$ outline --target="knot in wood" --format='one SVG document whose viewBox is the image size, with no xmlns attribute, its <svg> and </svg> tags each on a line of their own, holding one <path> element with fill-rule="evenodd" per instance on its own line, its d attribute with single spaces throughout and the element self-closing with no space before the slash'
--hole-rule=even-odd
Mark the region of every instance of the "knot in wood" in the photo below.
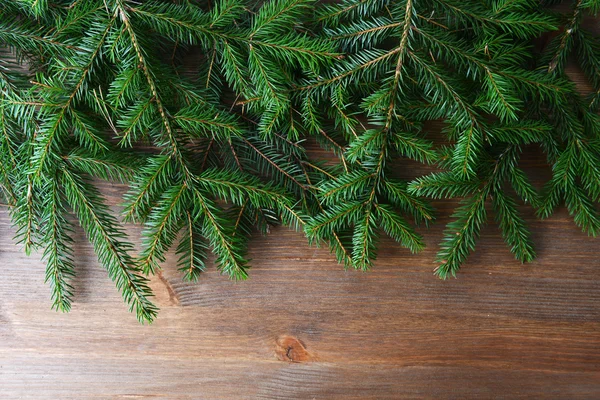
<svg viewBox="0 0 600 400">
<path fill-rule="evenodd" d="M 293 336 L 283 335 L 276 340 L 276 354 L 279 360 L 291 362 L 304 362 L 311 361 L 315 358 L 307 351 L 303 342 Z"/>
</svg>

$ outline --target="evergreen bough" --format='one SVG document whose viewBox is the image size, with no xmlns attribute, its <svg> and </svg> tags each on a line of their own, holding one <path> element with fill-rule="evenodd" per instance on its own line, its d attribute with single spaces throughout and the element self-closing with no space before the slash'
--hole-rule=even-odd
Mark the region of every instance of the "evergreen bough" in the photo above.
<svg viewBox="0 0 600 400">
<path fill-rule="evenodd" d="M 71 308 L 74 270 L 71 235 L 75 221 L 83 228 L 101 263 L 139 321 L 153 321 L 157 312 L 146 276 L 156 272 L 170 247 L 176 246 L 183 279 L 197 280 L 212 249 L 218 270 L 234 279 L 247 278 L 246 246 L 252 230 L 267 232 L 270 225 L 281 223 L 304 231 L 312 244 L 326 242 L 344 266 L 367 270 L 376 256 L 378 236 L 383 232 L 414 253 L 425 247 L 412 222 L 430 224 L 436 216 L 426 198 L 461 198 L 441 246 L 436 274 L 443 278 L 454 275 L 472 250 L 491 207 L 504 239 L 517 259 L 527 263 L 536 257 L 519 203 L 528 203 L 545 219 L 563 202 L 579 226 L 590 235 L 600 234 L 600 219 L 596 208 L 600 195 L 600 38 L 586 27 L 600 9 L 599 0 L 576 0 L 567 14 L 533 0 L 343 0 L 334 4 L 303 0 L 132 1 L 128 0 L 0 0 L 0 186 L 25 252 L 40 248 L 47 265 L 46 278 L 52 289 L 53 308 L 66 312 Z M 144 223 L 142 250 L 136 257 L 118 219 L 96 187 L 98 179 L 128 183 L 122 219 Z M 552 176 L 539 194 L 518 164 L 524 145 L 538 143 L 552 168 Z M 439 171 L 407 182 L 394 176 L 395 161 L 404 158 L 437 166 Z M 588 97 L 581 95 L 564 71 L 568 59 L 576 59 L 594 90 Z M 313 140 L 336 156 L 337 164 L 314 159 L 303 144 Z M 435 146 L 427 131 L 428 121 L 442 121 L 449 145 Z M 534 43 L 539 37 L 552 37 L 540 54 Z"/>
</svg>

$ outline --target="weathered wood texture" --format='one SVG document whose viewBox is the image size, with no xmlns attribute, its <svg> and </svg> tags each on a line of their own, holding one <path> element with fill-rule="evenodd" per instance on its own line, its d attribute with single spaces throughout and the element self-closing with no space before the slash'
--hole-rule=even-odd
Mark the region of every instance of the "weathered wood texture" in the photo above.
<svg viewBox="0 0 600 400">
<path fill-rule="evenodd" d="M 254 267 L 249 281 L 235 284 L 211 270 L 196 284 L 182 283 L 172 259 L 153 283 L 161 313 L 152 326 L 140 326 L 129 312 L 82 237 L 77 242 L 76 254 L 80 269 L 76 284 L 76 302 L 70 315 L 50 312 L 49 289 L 43 282 L 45 269 L 37 256 L 26 258 L 14 244 L 7 212 L 0 213 L 0 263 L 3 273 L 0 285 L 0 398 L 62 399 L 148 397 L 156 398 L 307 399 L 353 398 L 360 399 L 433 398 L 600 398 L 600 241 L 581 234 L 564 210 L 548 221 L 540 222 L 528 217 L 537 245 L 539 260 L 525 267 L 512 258 L 493 225 L 484 231 L 477 250 L 457 278 L 443 282 L 432 276 L 434 254 L 452 204 L 439 202 L 440 224 L 426 232 L 428 250 L 416 257 L 389 240 L 383 240 L 378 261 L 372 272 L 343 271 L 326 249 L 308 248 L 302 234 L 277 227 L 270 236 L 256 238 L 250 249 Z M 549 172 L 533 155 L 524 162 L 532 176 L 543 177 Z M 116 203 L 122 187 L 106 184 L 103 191 Z M 139 230 L 132 225 L 130 232 L 134 236 Z"/>
<path fill-rule="evenodd" d="M 75 252 L 79 267 L 74 308 L 69 315 L 50 311 L 49 289 L 44 283 L 44 267 L 37 256 L 27 257 L 13 244 L 8 213 L 0 210 L 0 398 L 46 399 L 125 398 L 206 399 L 305 399 L 520 398 L 599 399 L 600 391 L 600 241 L 581 234 L 564 209 L 543 223 L 527 214 L 540 257 L 531 265 L 521 265 L 511 256 L 494 224 L 485 229 L 476 251 L 456 279 L 441 281 L 432 275 L 437 244 L 454 203 L 438 202 L 440 221 L 424 234 L 429 248 L 417 257 L 384 238 L 375 267 L 371 272 L 343 271 L 326 249 L 309 248 L 302 234 L 280 228 L 251 242 L 252 271 L 250 281 L 235 284 L 210 269 L 197 284 L 183 283 L 171 258 L 152 285 L 162 312 L 152 326 L 140 326 L 126 308 L 79 231 Z M 521 163 L 538 182 L 550 173 L 534 148 Z M 116 204 L 123 188 L 105 183 L 102 191 Z M 402 174 L 414 175 L 414 163 L 399 169 Z M 129 231 L 135 239 L 140 229 L 131 225 Z"/>
</svg>

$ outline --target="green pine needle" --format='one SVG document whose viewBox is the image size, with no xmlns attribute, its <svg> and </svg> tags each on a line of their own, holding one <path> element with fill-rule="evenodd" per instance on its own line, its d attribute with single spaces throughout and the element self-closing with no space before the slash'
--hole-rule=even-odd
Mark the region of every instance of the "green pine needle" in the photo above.
<svg viewBox="0 0 600 400">
<path fill-rule="evenodd" d="M 252 233 L 268 233 L 278 223 L 304 232 L 311 244 L 327 244 L 337 260 L 347 268 L 367 269 L 374 266 L 381 234 L 386 234 L 413 254 L 424 249 L 424 241 L 413 225 L 433 225 L 437 213 L 426 198 L 460 200 L 442 241 L 436 273 L 441 278 L 453 277 L 474 250 L 483 225 L 495 221 L 510 251 L 523 263 L 536 257 L 522 207 L 532 207 L 539 218 L 548 218 L 564 204 L 578 226 L 590 235 L 600 235 L 600 116 L 600 38 L 583 23 L 600 11 L 599 0 L 572 1 L 571 10 L 561 15 L 533 0 L 458 1 L 454 0 L 342 0 L 336 3 L 294 0 L 192 2 L 108 0 L 0 0 L 0 194 L 16 228 L 16 240 L 27 252 L 42 249 L 54 309 L 68 312 L 78 297 L 71 283 L 78 264 L 72 250 L 72 220 L 81 225 L 108 275 L 140 321 L 153 321 L 157 312 L 146 275 L 157 272 L 173 249 L 183 280 L 200 281 L 212 251 L 218 271 L 232 279 L 245 279 L 250 271 L 247 250 Z M 99 179 L 127 185 L 121 218 L 143 224 L 141 252 L 135 255 L 119 220 L 96 188 Z M 553 173 L 539 193 L 518 163 L 526 148 L 541 148 Z M 565 72 L 569 60 L 577 62 L 593 88 L 583 96 Z M 439 170 L 422 175 L 419 169 L 400 171 L 415 163 L 434 165 Z M 556 30 L 547 47 L 533 50 L 531 42 Z M 442 136 L 431 132 L 432 123 L 443 124 Z"/>
</svg>

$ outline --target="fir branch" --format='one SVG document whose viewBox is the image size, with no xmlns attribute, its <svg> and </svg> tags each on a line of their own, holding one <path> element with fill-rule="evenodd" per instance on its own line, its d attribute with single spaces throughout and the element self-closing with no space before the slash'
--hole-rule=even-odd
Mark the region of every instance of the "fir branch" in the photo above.
<svg viewBox="0 0 600 400">
<path fill-rule="evenodd" d="M 455 276 L 457 271 L 464 262 L 469 254 L 475 247 L 475 242 L 484 223 L 487 215 L 484 204 L 487 193 L 486 191 L 481 191 L 468 199 L 462 201 L 460 206 L 452 216 L 456 219 L 447 226 L 438 256 L 438 262 L 441 264 L 436 268 L 435 272 L 440 278 L 445 279 L 451 276 Z"/>
<path fill-rule="evenodd" d="M 216 261 L 219 268 L 222 272 L 237 280 L 247 278 L 247 261 L 242 255 L 245 251 L 243 244 L 239 237 L 235 237 L 231 229 L 227 227 L 227 221 L 218 215 L 217 209 L 213 202 L 206 198 L 199 190 L 194 189 L 193 194 L 198 203 L 199 208 L 198 211 L 202 216 L 201 220 L 203 228 L 203 235 L 207 237 L 217 257 Z"/>
<path fill-rule="evenodd" d="M 501 191 L 495 191 L 492 201 L 492 205 L 496 213 L 496 218 L 505 240 L 511 248 L 511 251 L 520 262 L 531 262 L 536 257 L 534 252 L 529 233 L 525 226 L 525 221 L 519 215 L 517 211 L 517 204 L 508 196 Z"/>
<path fill-rule="evenodd" d="M 198 280 L 200 275 L 206 268 L 205 263 L 207 246 L 206 246 L 196 223 L 193 221 L 191 213 L 188 211 L 186 214 L 186 226 L 183 235 L 177 248 L 177 252 L 180 256 L 178 262 L 179 270 L 184 272 L 184 280 L 195 282 Z"/>
<path fill-rule="evenodd" d="M 158 92 L 158 91 L 147 62 L 138 40 L 137 35 L 130 22 L 128 14 L 122 0 L 115 0 L 116 11 L 118 14 L 128 33 L 131 40 L 132 46 L 139 61 L 140 65 L 149 87 L 166 132 L 171 149 L 177 160 L 179 160 L 183 165 L 182 157 L 180 153 L 179 146 L 176 140 L 172 129 L 171 124 Z M 187 170 L 185 165 L 183 170 Z"/>
<path fill-rule="evenodd" d="M 61 197 L 57 176 L 53 179 L 48 182 L 48 193 L 46 197 L 47 202 L 44 206 L 42 213 L 42 224 L 47 224 L 49 228 L 42 240 L 46 247 L 44 248 L 43 258 L 46 262 L 46 273 L 45 282 L 51 284 L 52 298 L 53 303 L 52 308 L 65 312 L 68 312 L 71 308 L 73 288 L 69 281 L 75 277 L 75 267 L 73 262 L 72 239 L 69 235 L 71 229 L 69 224 L 64 217 L 63 199 Z"/>
<path fill-rule="evenodd" d="M 160 206 L 152 210 L 148 218 L 144 234 L 143 249 L 140 255 L 140 261 L 145 274 L 154 274 L 159 267 L 159 262 L 164 261 L 164 255 L 173 242 L 180 227 L 179 222 L 185 214 L 187 185 L 183 183 L 169 188 L 163 195 L 161 199 Z"/>
<path fill-rule="evenodd" d="M 383 204 L 376 205 L 377 214 L 383 228 L 388 235 L 395 240 L 401 243 L 404 247 L 408 248 L 411 252 L 416 253 L 424 249 L 425 245 L 420 235 L 418 235 L 412 227 L 406 223 L 406 221 L 393 211 L 389 205 Z"/>
<path fill-rule="evenodd" d="M 94 64 L 99 56 L 107 36 L 115 21 L 114 17 L 107 22 L 96 41 L 95 46 L 89 53 L 86 64 L 82 66 L 80 74 L 75 84 L 70 90 L 66 99 L 61 105 L 58 114 L 47 119 L 47 122 L 42 125 L 40 133 L 38 134 L 34 149 L 32 171 L 35 176 L 39 177 L 43 170 L 48 164 L 47 160 L 51 153 L 52 146 L 58 141 L 60 141 L 60 136 L 65 134 L 64 122 L 70 107 L 82 88 L 91 71 Z"/>
<path fill-rule="evenodd" d="M 140 320 L 151 321 L 156 313 L 144 273 L 155 273 L 177 240 L 178 267 L 186 280 L 197 281 L 206 267 L 209 249 L 216 255 L 217 269 L 235 280 L 248 277 L 246 247 L 252 232 L 268 233 L 271 225 L 280 224 L 303 230 L 311 243 L 326 243 L 343 266 L 366 269 L 373 265 L 382 231 L 413 253 L 422 250 L 424 241 L 408 220 L 428 225 L 435 220 L 435 211 L 425 198 L 461 198 L 438 255 L 440 277 L 453 276 L 474 249 L 490 205 L 505 242 L 518 261 L 529 262 L 536 256 L 520 203 L 532 205 L 540 218 L 547 218 L 563 202 L 577 225 L 592 236 L 600 233 L 597 203 L 600 198 L 600 118 L 594 113 L 600 106 L 600 88 L 597 38 L 581 21 L 600 10 L 596 0 L 573 0 L 571 13 L 559 18 L 549 9 L 532 1 L 490 1 L 343 0 L 333 5 L 304 0 L 280 0 L 258 3 L 235 0 L 218 0 L 206 9 L 200 3 L 154 0 L 136 3 L 122 0 L 59 2 L 48 0 L 0 1 L 0 188 L 26 253 L 41 247 L 47 265 L 46 278 L 52 289 L 53 308 L 68 311 L 74 298 L 70 282 L 76 268 L 70 233 L 69 212 L 74 212 L 110 277 Z M 128 184 L 123 218 L 144 223 L 140 257 L 134 260 L 122 229 L 94 185 L 96 178 Z M 539 144 L 553 172 L 540 195 L 517 163 L 527 144 Z M 410 184 L 396 178 L 397 162 L 406 158 L 420 163 L 437 164 L 441 171 L 415 178 Z M 593 89 L 588 98 L 581 95 L 563 68 L 570 59 L 579 63 Z M 564 25 L 540 57 L 532 48 L 532 40 L 557 29 L 560 22 Z M 442 121 L 448 145 L 436 147 L 429 137 L 431 121 Z M 315 143 L 338 159 L 320 159 L 308 143 Z"/>
<path fill-rule="evenodd" d="M 152 322 L 157 313 L 157 308 L 147 299 L 152 295 L 146 278 L 139 274 L 139 270 L 129 256 L 128 251 L 132 246 L 124 241 L 125 235 L 119 228 L 115 219 L 109 213 L 102 199 L 93 186 L 83 181 L 66 168 L 62 168 L 62 182 L 65 188 L 67 200 L 77 215 L 80 223 L 94 246 L 95 251 L 100 261 L 108 271 L 110 277 L 115 283 L 131 311 L 135 310 L 139 322 Z"/>
<path fill-rule="evenodd" d="M 161 155 L 163 156 L 151 157 L 148 161 L 148 165 L 141 168 L 132 183 L 132 189 L 126 196 L 126 201 L 124 211 L 124 221 L 144 220 L 151 206 L 152 197 L 156 193 L 160 193 L 167 185 L 170 180 L 172 164 L 172 155 Z"/>
</svg>

